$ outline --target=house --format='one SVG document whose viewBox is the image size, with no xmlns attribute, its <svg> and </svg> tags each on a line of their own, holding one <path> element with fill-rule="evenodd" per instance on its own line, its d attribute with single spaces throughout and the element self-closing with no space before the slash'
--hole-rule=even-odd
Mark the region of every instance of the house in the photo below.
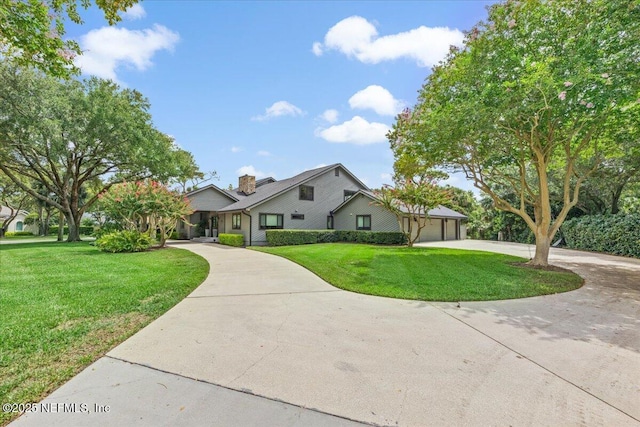
<svg viewBox="0 0 640 427">
<path fill-rule="evenodd" d="M 266 229 L 307 229 L 311 230 L 326 229 L 384 231 L 400 231 L 395 215 L 381 207 L 372 204 L 376 197 L 367 186 L 340 163 L 305 171 L 289 179 L 277 180 L 271 177 L 257 180 L 252 176 L 245 175 L 239 178 L 239 186 L 232 190 L 224 190 L 212 184 L 187 194 L 194 212 L 188 221 L 193 225 L 181 223 L 177 229 L 181 238 L 192 238 L 204 235 L 216 236 L 221 233 L 242 234 L 247 245 L 266 245 Z M 431 240 L 448 240 L 465 238 L 464 216 L 447 208 L 440 207 L 434 210 L 430 226 L 421 233 L 420 241 Z"/>
<path fill-rule="evenodd" d="M 349 230 L 401 231 L 396 215 L 383 207 L 375 204 L 376 198 L 375 194 L 367 190 L 360 190 L 333 210 L 334 225 L 336 229 Z M 456 240 L 466 239 L 466 216 L 443 206 L 440 206 L 429 211 L 426 225 L 420 232 L 417 242 L 433 241 Z M 408 214 L 402 221 L 417 221 Z M 412 238 L 416 237 L 417 227 L 412 227 Z M 408 229 L 408 225 L 404 225 L 404 229 Z"/>
<path fill-rule="evenodd" d="M 4 222 L 10 218 L 15 214 L 15 218 L 9 223 L 5 232 L 30 231 L 28 226 L 25 225 L 25 219 L 28 214 L 28 212 L 24 210 L 19 210 L 16 214 L 15 210 L 7 206 L 0 206 L 0 227 L 3 226 Z"/>
</svg>

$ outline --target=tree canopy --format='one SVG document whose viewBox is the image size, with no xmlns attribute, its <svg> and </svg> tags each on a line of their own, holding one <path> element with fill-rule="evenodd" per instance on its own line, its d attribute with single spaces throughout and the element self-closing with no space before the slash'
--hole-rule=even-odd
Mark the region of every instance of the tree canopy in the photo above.
<svg viewBox="0 0 640 427">
<path fill-rule="evenodd" d="M 65 23 L 67 19 L 76 24 L 83 23 L 78 10 L 78 5 L 86 9 L 94 3 L 90 0 L 0 0 L 0 55 L 6 58 L 10 58 L 15 64 L 22 66 L 33 66 L 53 76 L 66 77 L 77 71 L 73 62 L 74 57 L 81 53 L 79 45 L 74 40 L 64 40 L 65 28 Z M 138 0 L 96 0 L 95 4 L 104 12 L 105 19 L 111 25 L 121 20 L 119 14 L 138 2 Z"/>
<path fill-rule="evenodd" d="M 185 167 L 185 159 L 194 159 L 175 145 L 173 139 L 157 130 L 152 123 L 147 99 L 135 90 L 123 89 L 112 82 L 94 78 L 81 82 L 73 80 L 61 81 L 31 70 L 2 66 L 0 72 L 0 170 L 23 190 L 64 213 L 69 226 L 69 241 L 79 240 L 78 229 L 82 215 L 97 199 L 99 194 L 115 183 L 152 177 L 165 183 L 172 178 L 182 179 L 183 170 L 197 171 L 197 167 Z M 37 191 L 24 180 L 40 183 L 47 191 Z M 94 187 L 91 196 L 83 197 L 89 186 Z"/>
<path fill-rule="evenodd" d="M 148 233 L 151 238 L 155 239 L 159 233 L 160 242 L 159 246 L 164 247 L 167 239 L 175 229 L 179 220 L 188 222 L 187 218 L 193 211 L 190 206 L 188 199 L 177 191 L 173 191 L 158 182 L 152 181 L 139 181 L 135 182 L 124 182 L 113 186 L 107 191 L 99 195 L 102 208 L 109 217 L 115 220 L 126 230 Z"/>
<path fill-rule="evenodd" d="M 577 204 L 581 186 L 588 177 L 600 168 L 604 159 L 620 151 L 620 141 L 605 130 L 640 101 L 640 3 L 636 0 L 562 0 L 550 1 L 528 0 L 508 1 L 490 7 L 487 22 L 481 22 L 467 33 L 462 49 L 452 48 L 446 59 L 434 68 L 420 92 L 419 101 L 412 111 L 400 115 L 389 136 L 393 148 L 411 152 L 428 165 L 464 172 L 474 185 L 491 197 L 497 208 L 521 216 L 536 237 L 536 254 L 531 264 L 546 265 L 551 242 L 570 209 Z M 562 209 L 556 214 L 552 213 L 550 183 L 554 178 L 558 184 Z M 497 189 L 512 188 L 516 201 L 503 199 Z M 638 116 L 629 118 L 637 126 Z"/>
</svg>

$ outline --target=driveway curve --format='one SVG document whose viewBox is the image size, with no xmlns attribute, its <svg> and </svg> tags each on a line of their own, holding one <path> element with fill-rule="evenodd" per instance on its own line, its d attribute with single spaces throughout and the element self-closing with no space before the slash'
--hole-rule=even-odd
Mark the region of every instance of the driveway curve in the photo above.
<svg viewBox="0 0 640 427">
<path fill-rule="evenodd" d="M 279 411 L 291 415 L 274 419 L 270 411 L 260 413 L 262 406 L 248 402 L 217 408 L 211 425 L 260 425 L 499 425 L 640 425 L 640 260 L 573 251 L 552 249 L 551 262 L 576 271 L 587 280 L 583 288 L 567 293 L 516 300 L 489 302 L 432 303 L 367 296 L 335 289 L 305 269 L 282 258 L 250 250 L 195 243 L 178 245 L 206 257 L 212 266 L 209 277 L 190 296 L 50 396 L 47 400 L 100 399 L 114 403 L 110 415 L 95 419 L 102 424 L 117 424 L 119 414 L 128 414 L 144 426 L 154 415 L 167 425 L 177 420 L 194 425 L 213 398 L 201 393 L 183 405 L 178 403 L 197 387 L 208 386 L 281 405 Z M 429 245 L 488 250 L 528 256 L 529 246 L 492 242 L 456 241 Z M 15 424 L 33 425 L 43 414 L 28 414 Z M 161 379 L 167 374 L 182 381 L 181 386 Z M 133 373 L 119 376 L 125 363 Z M 67 425 L 76 418 L 58 418 Z"/>
</svg>

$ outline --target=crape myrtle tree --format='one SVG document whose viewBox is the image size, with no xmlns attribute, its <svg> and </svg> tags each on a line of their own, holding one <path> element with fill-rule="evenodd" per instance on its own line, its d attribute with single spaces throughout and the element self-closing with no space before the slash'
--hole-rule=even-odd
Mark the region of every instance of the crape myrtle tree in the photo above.
<svg viewBox="0 0 640 427">
<path fill-rule="evenodd" d="M 407 238 L 408 246 L 412 247 L 429 221 L 429 211 L 437 206 L 446 204 L 450 202 L 450 193 L 438 184 L 438 180 L 446 177 L 445 173 L 424 168 L 422 164 L 413 157 L 400 155 L 396 152 L 397 156 L 394 166 L 393 186 L 383 185 L 381 189 L 374 191 L 378 199 L 373 203 L 390 211 L 396 216 L 400 229 Z"/>
<path fill-rule="evenodd" d="M 152 177 L 164 183 L 181 175 L 173 159 L 182 152 L 170 137 L 158 131 L 152 124 L 148 100 L 135 90 L 123 89 L 113 82 L 94 78 L 81 82 L 73 80 L 61 81 L 38 72 L 0 65 L 0 170 L 25 192 L 57 209 L 65 216 L 69 229 L 68 241 L 78 241 L 81 217 L 104 190 L 116 183 Z M 81 197 L 87 192 L 82 188 L 100 181 L 102 186 L 87 197 Z M 39 191 L 24 183 L 25 179 L 41 183 L 48 191 Z"/>
<path fill-rule="evenodd" d="M 81 24 L 82 20 L 78 10 L 78 5 L 87 10 L 93 3 L 103 11 L 105 18 L 110 25 L 117 23 L 121 19 L 119 14 L 135 4 L 138 0 L 97 0 L 93 2 L 89 0 L 0 0 L 0 55 L 18 65 L 38 68 L 51 76 L 68 77 L 78 71 L 73 62 L 75 56 L 81 53 L 79 45 L 75 41 L 63 38 L 65 31 L 65 21 L 70 21 L 76 24 Z"/>
<path fill-rule="evenodd" d="M 620 115 L 640 101 L 640 0 L 530 0 L 510 1 L 490 6 L 487 21 L 480 23 L 466 34 L 463 48 L 452 48 L 445 60 L 435 67 L 420 92 L 419 100 L 413 111 L 400 115 L 389 136 L 392 145 L 411 145 L 416 155 L 428 164 L 465 173 L 475 186 L 492 198 L 496 208 L 516 214 L 522 218 L 535 236 L 536 252 L 530 264 L 537 266 L 547 266 L 550 244 L 570 209 L 577 204 L 582 183 L 596 171 L 607 157 L 619 151 L 619 143 L 606 130 Z M 556 216 L 552 214 L 549 182 L 558 177 L 560 184 L 561 209 Z M 517 196 L 514 203 L 506 200 L 494 189 L 510 187 Z"/>
<path fill-rule="evenodd" d="M 167 239 L 175 229 L 179 220 L 187 222 L 187 218 L 193 211 L 190 206 L 189 200 L 177 190 L 171 190 L 166 186 L 152 180 L 147 181 L 125 182 L 113 186 L 108 190 L 99 195 L 101 207 L 108 216 L 121 224 L 124 229 L 148 234 L 154 240 L 159 234 L 160 247 L 164 247 Z"/>
</svg>

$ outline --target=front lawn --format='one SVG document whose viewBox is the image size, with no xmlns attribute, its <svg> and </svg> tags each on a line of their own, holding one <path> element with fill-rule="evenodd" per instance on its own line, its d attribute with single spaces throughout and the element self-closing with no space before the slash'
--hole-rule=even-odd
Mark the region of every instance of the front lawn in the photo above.
<svg viewBox="0 0 640 427">
<path fill-rule="evenodd" d="M 338 288 L 365 294 L 407 299 L 438 301 L 470 301 L 511 299 L 569 291 L 580 287 L 583 282 L 579 275 L 566 271 L 554 271 L 535 269 L 520 265 L 525 259 L 496 253 L 440 248 L 410 248 L 338 243 L 272 247 L 256 247 L 252 249 L 285 257 L 303 266 Z"/>
<path fill-rule="evenodd" d="M 165 312 L 185 297 L 206 278 L 209 268 L 207 261 L 188 251 L 180 249 L 164 249 L 132 254 L 105 254 L 87 243 L 54 243 L 17 243 L 0 245 L 0 399 L 2 403 L 22 403 L 38 401 L 115 346 Z M 7 423 L 15 414 L 0 412 L 0 425 Z"/>
</svg>

